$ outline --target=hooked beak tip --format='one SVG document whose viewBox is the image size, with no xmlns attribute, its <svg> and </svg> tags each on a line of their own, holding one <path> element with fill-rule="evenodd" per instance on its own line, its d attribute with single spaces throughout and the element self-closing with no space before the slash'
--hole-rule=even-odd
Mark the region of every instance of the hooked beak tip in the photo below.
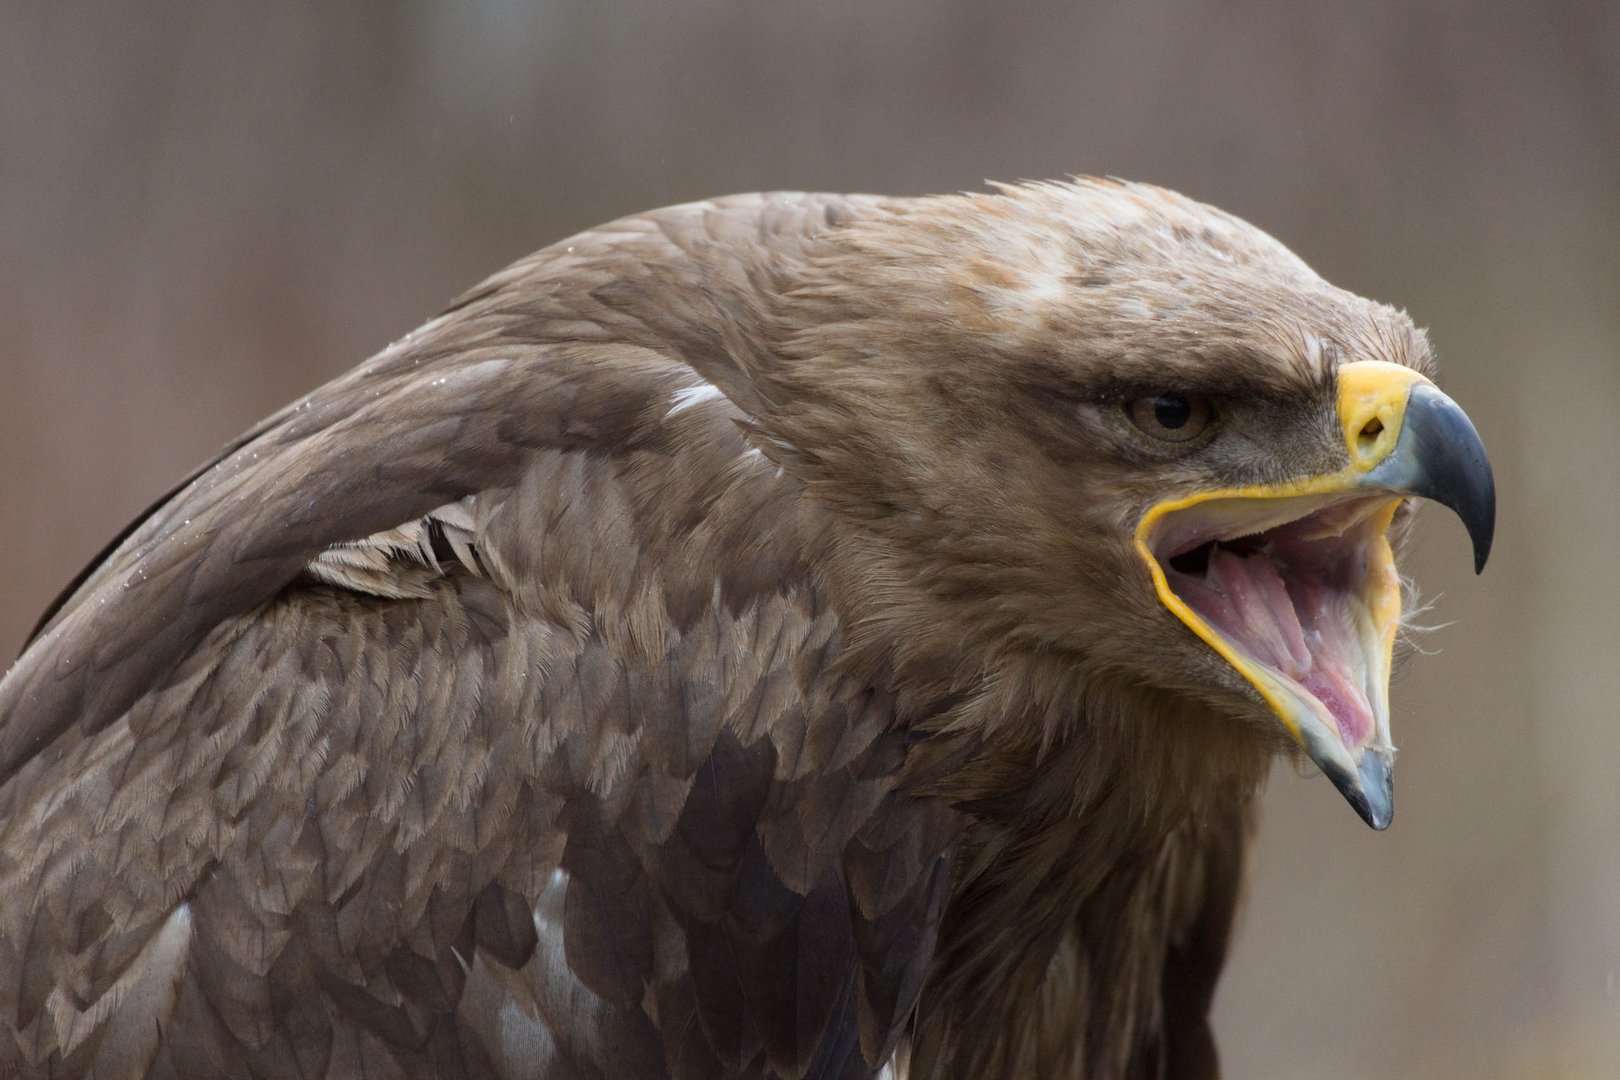
<svg viewBox="0 0 1620 1080">
<path fill-rule="evenodd" d="M 1335 763 L 1323 763 L 1324 771 L 1336 787 L 1366 823 L 1375 830 L 1382 831 L 1390 825 L 1393 815 L 1392 754 L 1387 750 L 1368 747 L 1356 772 L 1351 773 Z"/>
<path fill-rule="evenodd" d="M 1407 403 L 1399 441 L 1390 456 L 1367 476 L 1369 480 L 1386 483 L 1391 489 L 1437 502 L 1455 512 L 1467 530 L 1472 545 L 1476 574 L 1484 570 L 1492 547 L 1496 514 L 1496 499 L 1493 473 L 1480 436 L 1468 416 L 1454 401 L 1431 384 L 1414 385 Z"/>
</svg>

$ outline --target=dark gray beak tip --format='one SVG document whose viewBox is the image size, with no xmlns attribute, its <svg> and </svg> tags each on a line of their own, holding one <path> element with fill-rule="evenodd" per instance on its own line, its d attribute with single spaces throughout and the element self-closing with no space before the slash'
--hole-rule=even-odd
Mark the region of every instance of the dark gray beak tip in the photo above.
<svg viewBox="0 0 1620 1080">
<path fill-rule="evenodd" d="M 1365 754 L 1357 772 L 1352 774 L 1336 767 L 1325 767 L 1324 772 L 1361 818 L 1372 828 L 1379 831 L 1386 830 L 1393 820 L 1393 795 L 1392 762 L 1386 755 L 1369 749 Z"/>
</svg>

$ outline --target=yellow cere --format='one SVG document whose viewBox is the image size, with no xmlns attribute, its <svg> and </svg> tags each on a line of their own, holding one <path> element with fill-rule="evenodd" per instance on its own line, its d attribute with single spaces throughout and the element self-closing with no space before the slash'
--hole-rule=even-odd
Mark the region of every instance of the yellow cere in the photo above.
<svg viewBox="0 0 1620 1080">
<path fill-rule="evenodd" d="M 1357 472 L 1369 471 L 1386 458 L 1396 445 L 1407 402 L 1414 386 L 1431 381 L 1409 367 L 1381 361 L 1360 361 L 1343 366 L 1338 373 L 1337 409 L 1345 437 L 1351 468 Z"/>
</svg>

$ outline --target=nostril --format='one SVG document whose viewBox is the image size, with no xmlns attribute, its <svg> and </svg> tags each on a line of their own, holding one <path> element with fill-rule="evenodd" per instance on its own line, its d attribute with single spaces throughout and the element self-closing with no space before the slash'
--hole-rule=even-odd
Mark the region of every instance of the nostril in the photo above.
<svg viewBox="0 0 1620 1080">
<path fill-rule="evenodd" d="M 1379 418 L 1373 417 L 1362 428 L 1357 437 L 1358 447 L 1364 451 L 1370 451 L 1384 430 L 1384 425 Z"/>
</svg>

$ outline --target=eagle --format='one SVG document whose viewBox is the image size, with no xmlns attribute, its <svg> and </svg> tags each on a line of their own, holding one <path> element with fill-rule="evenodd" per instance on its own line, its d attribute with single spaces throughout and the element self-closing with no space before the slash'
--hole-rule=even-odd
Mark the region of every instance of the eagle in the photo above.
<svg viewBox="0 0 1620 1080">
<path fill-rule="evenodd" d="M 1474 425 L 1435 384 L 1432 349 L 1405 314 L 1329 285 L 1275 239 L 1225 213 L 1152 185 L 1078 178 L 928 198 L 782 193 L 726 197 L 630 216 L 554 244 L 494 275 L 415 332 L 250 429 L 156 503 L 64 591 L 0 685 L 0 1075 L 28 1077 L 576 1078 L 583 1080 L 1210 1078 L 1219 1070 L 1207 1015 L 1231 931 L 1264 775 L 1278 754 L 1311 759 L 1374 829 L 1392 816 L 1388 682 L 1403 620 L 1399 553 L 1417 500 L 1439 502 L 1461 518 L 1482 568 L 1495 521 L 1492 474 Z"/>
</svg>

